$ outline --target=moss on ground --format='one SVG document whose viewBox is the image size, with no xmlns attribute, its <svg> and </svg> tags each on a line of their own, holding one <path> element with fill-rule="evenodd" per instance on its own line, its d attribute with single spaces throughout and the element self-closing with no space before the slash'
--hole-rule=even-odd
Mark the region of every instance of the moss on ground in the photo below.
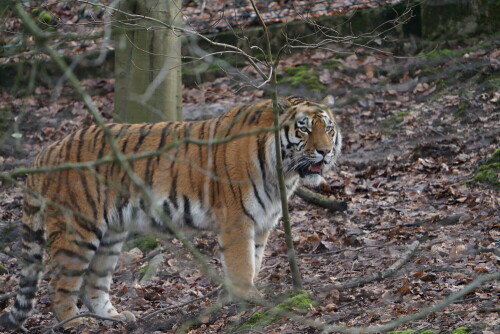
<svg viewBox="0 0 500 334">
<path fill-rule="evenodd" d="M 399 112 L 383 121 L 381 123 L 382 126 L 388 128 L 396 125 L 399 124 L 404 121 L 404 117 L 410 114 L 408 113 L 410 112 L 403 111 L 401 112 Z"/>
<path fill-rule="evenodd" d="M 128 243 L 129 248 L 133 248 L 136 247 L 140 249 L 143 253 L 146 253 L 156 248 L 158 244 L 156 238 L 148 236 L 138 236 L 138 237 L 131 239 Z"/>
<path fill-rule="evenodd" d="M 500 149 L 498 149 L 488 158 L 484 162 L 478 169 L 472 180 L 475 183 L 481 183 L 486 184 L 496 189 L 500 189 L 500 182 L 499 178 L 500 170 Z"/>
<path fill-rule="evenodd" d="M 139 269 L 137 273 L 138 273 L 139 280 L 140 279 L 141 279 L 147 271 L 149 268 L 149 264 L 143 267 L 144 268 Z"/>
<path fill-rule="evenodd" d="M 320 82 L 318 73 L 308 66 L 304 65 L 298 66 L 285 69 L 283 74 L 279 76 L 278 83 L 288 83 L 292 87 L 296 87 L 302 84 L 307 88 L 313 91 L 323 91 L 327 88 Z"/>
<path fill-rule="evenodd" d="M 424 331 L 409 329 L 411 330 L 393 331 L 388 332 L 388 334 L 411 334 L 415 333 L 422 334 L 431 334 L 438 333 L 438 331 L 432 330 L 431 329 L 427 330 L 422 330 Z M 469 328 L 467 327 L 459 327 L 448 333 L 453 334 L 465 334 L 469 333 Z"/>
<path fill-rule="evenodd" d="M 286 299 L 281 303 L 264 312 L 257 312 L 253 313 L 247 321 L 240 326 L 240 329 L 243 329 L 251 327 L 262 327 L 273 323 L 277 321 L 282 318 L 284 312 L 292 312 L 298 310 L 307 310 L 311 305 L 315 305 L 318 303 L 311 299 L 306 291 L 302 291 L 292 295 Z"/>
</svg>

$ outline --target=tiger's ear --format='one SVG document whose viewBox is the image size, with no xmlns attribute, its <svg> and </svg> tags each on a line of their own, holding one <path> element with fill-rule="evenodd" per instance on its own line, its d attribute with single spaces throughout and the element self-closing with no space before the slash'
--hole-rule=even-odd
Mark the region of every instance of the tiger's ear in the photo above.
<svg viewBox="0 0 500 334">
<path fill-rule="evenodd" d="M 282 113 L 290 107 L 292 106 L 288 98 L 280 97 L 278 97 L 277 103 L 278 101 L 278 106 L 280 109 L 280 114 Z"/>
<path fill-rule="evenodd" d="M 335 98 L 331 95 L 328 95 L 320 101 L 320 104 L 324 105 L 330 108 L 333 107 L 333 106 L 335 102 Z"/>
</svg>

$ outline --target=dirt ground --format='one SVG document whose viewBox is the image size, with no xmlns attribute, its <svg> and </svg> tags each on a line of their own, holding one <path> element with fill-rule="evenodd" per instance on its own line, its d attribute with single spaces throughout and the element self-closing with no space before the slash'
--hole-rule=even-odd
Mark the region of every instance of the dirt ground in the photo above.
<svg viewBox="0 0 500 334">
<path fill-rule="evenodd" d="M 499 258 L 499 189 L 487 184 L 472 182 L 478 167 L 499 148 L 500 98 L 500 36 L 489 36 L 412 55 L 397 55 L 352 47 L 343 49 L 342 54 L 331 51 L 302 52 L 288 56 L 282 61 L 280 90 L 283 95 L 293 93 L 315 98 L 331 93 L 337 100 L 334 109 L 344 136 L 343 154 L 336 170 L 326 176 L 327 185 L 320 188 L 321 194 L 348 202 L 347 212 L 333 212 L 311 205 L 296 197 L 290 202 L 293 232 L 304 288 L 314 301 L 305 309 L 294 309 L 296 316 L 330 325 L 361 326 L 377 325 L 416 312 L 434 304 L 462 288 L 480 275 L 497 271 Z M 126 249 L 115 275 L 113 287 L 114 301 L 118 309 L 133 311 L 139 320 L 134 324 L 97 324 L 68 331 L 78 333 L 172 333 L 188 322 L 188 333 L 252 332 L 259 333 L 321 333 L 319 329 L 290 317 L 279 317 L 269 324 L 240 327 L 257 312 L 265 312 L 265 307 L 227 305 L 217 309 L 217 293 L 186 304 L 181 304 L 208 294 L 217 287 L 192 263 L 191 257 L 174 239 L 158 274 L 150 282 L 138 284 L 139 272 L 152 258 L 144 251 Z M 6 171 L 29 164 L 41 147 L 91 122 L 82 104 L 67 84 L 57 90 L 37 86 L 34 95 L 21 97 L 3 91 L 0 101 L 0 110 L 8 111 L 6 120 L 0 121 L 3 131 L 0 142 L 0 171 Z M 498 312 L 498 284 L 487 282 L 442 310 L 398 327 L 417 331 L 432 330 L 445 333 L 464 326 L 473 333 L 499 333 L 500 327 Z M 15 257 L 20 248 L 18 229 L 21 216 L 22 193 L 19 187 L 3 183 L 0 198 L 1 253 L 0 292 L 13 292 L 17 284 L 18 261 Z M 223 110 L 236 103 L 248 103 L 267 96 L 265 91 L 242 89 L 238 82 L 224 77 L 184 89 L 184 102 L 187 110 L 210 109 Z M 291 279 L 286 258 L 283 227 L 279 225 L 270 237 L 262 270 L 257 284 L 270 304 L 282 300 L 291 289 Z M 106 77 L 82 81 L 105 118 L 112 119 L 114 81 Z M 43 333 L 44 329 L 34 327 L 55 325 L 46 291 L 46 278 L 42 283 L 37 311 L 25 325 L 34 333 Z M 212 235 L 202 234 L 194 239 L 195 245 L 220 270 L 217 245 Z M 349 287 L 344 284 L 385 271 L 401 258 L 406 260 L 392 276 Z M 141 319 L 158 308 L 179 305 L 145 321 Z M 302 82 L 317 86 L 293 85 L 289 79 L 297 75 L 304 75 Z M 419 244 L 407 258 L 405 253 L 416 240 Z M 299 74 L 289 68 L 305 68 L 305 74 Z M 1 300 L 0 309 L 8 306 L 9 300 Z M 13 132 L 23 134 L 22 138 L 11 137 Z"/>
</svg>

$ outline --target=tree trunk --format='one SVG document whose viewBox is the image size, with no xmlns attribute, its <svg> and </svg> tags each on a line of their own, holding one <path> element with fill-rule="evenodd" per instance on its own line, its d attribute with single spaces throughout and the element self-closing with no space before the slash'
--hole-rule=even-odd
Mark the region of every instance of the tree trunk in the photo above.
<svg viewBox="0 0 500 334">
<path fill-rule="evenodd" d="M 114 32 L 114 37 L 116 45 L 115 58 L 115 100 L 114 119 L 118 122 L 136 123 L 143 122 L 154 122 L 168 120 L 182 120 L 181 60 L 181 40 L 172 29 L 165 28 L 158 23 L 143 19 L 126 22 L 127 16 L 121 13 L 118 18 L 119 22 Z M 180 0 L 122 0 L 119 5 L 119 9 L 125 12 L 147 16 L 168 24 L 179 26 L 181 17 L 180 12 L 181 4 Z"/>
</svg>

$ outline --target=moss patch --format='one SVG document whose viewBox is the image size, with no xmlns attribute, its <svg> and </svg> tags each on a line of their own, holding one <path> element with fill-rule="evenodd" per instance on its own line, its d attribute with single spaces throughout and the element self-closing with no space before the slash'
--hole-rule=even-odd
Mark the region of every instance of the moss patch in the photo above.
<svg viewBox="0 0 500 334">
<path fill-rule="evenodd" d="M 282 318 L 283 312 L 291 312 L 299 310 L 306 310 L 312 305 L 316 305 L 317 303 L 309 297 L 306 291 L 302 291 L 294 294 L 287 298 L 281 303 L 264 312 L 256 312 L 239 328 L 242 329 L 253 327 L 262 327 L 273 323 L 277 321 Z"/>
<path fill-rule="evenodd" d="M 425 334 L 433 334 L 437 332 L 433 330 L 426 330 L 422 331 L 414 330 L 405 330 L 403 331 L 391 331 L 387 333 L 390 334 L 410 334 L 414 333 Z"/>
<path fill-rule="evenodd" d="M 139 279 L 141 279 L 147 271 L 149 269 L 149 265 L 146 265 L 146 266 L 138 270 L 140 271 L 136 272 L 138 273 Z"/>
<path fill-rule="evenodd" d="M 158 244 L 156 238 L 148 236 L 138 236 L 138 237 L 131 239 L 128 243 L 128 247 L 131 248 L 138 247 L 144 254 L 156 248 Z"/>
<path fill-rule="evenodd" d="M 284 74 L 279 77 L 277 82 L 282 83 L 290 84 L 291 87 L 296 87 L 302 84 L 307 88 L 313 91 L 322 91 L 327 88 L 320 82 L 318 73 L 308 66 L 304 65 L 294 67 L 290 67 L 284 70 Z"/>
<path fill-rule="evenodd" d="M 469 328 L 467 327 L 461 327 L 457 328 L 450 333 L 452 334 L 465 334 L 469 333 Z"/>
<path fill-rule="evenodd" d="M 410 112 L 406 112 L 402 111 L 403 112 L 399 112 L 383 121 L 381 123 L 382 126 L 388 128 L 396 125 L 399 124 L 404 121 L 404 117 L 408 115 L 409 113 Z"/>
<path fill-rule="evenodd" d="M 496 189 L 500 189 L 500 182 L 499 178 L 500 170 L 500 149 L 497 149 L 478 169 L 472 180 L 475 183 L 481 183 L 486 184 Z"/>
</svg>

